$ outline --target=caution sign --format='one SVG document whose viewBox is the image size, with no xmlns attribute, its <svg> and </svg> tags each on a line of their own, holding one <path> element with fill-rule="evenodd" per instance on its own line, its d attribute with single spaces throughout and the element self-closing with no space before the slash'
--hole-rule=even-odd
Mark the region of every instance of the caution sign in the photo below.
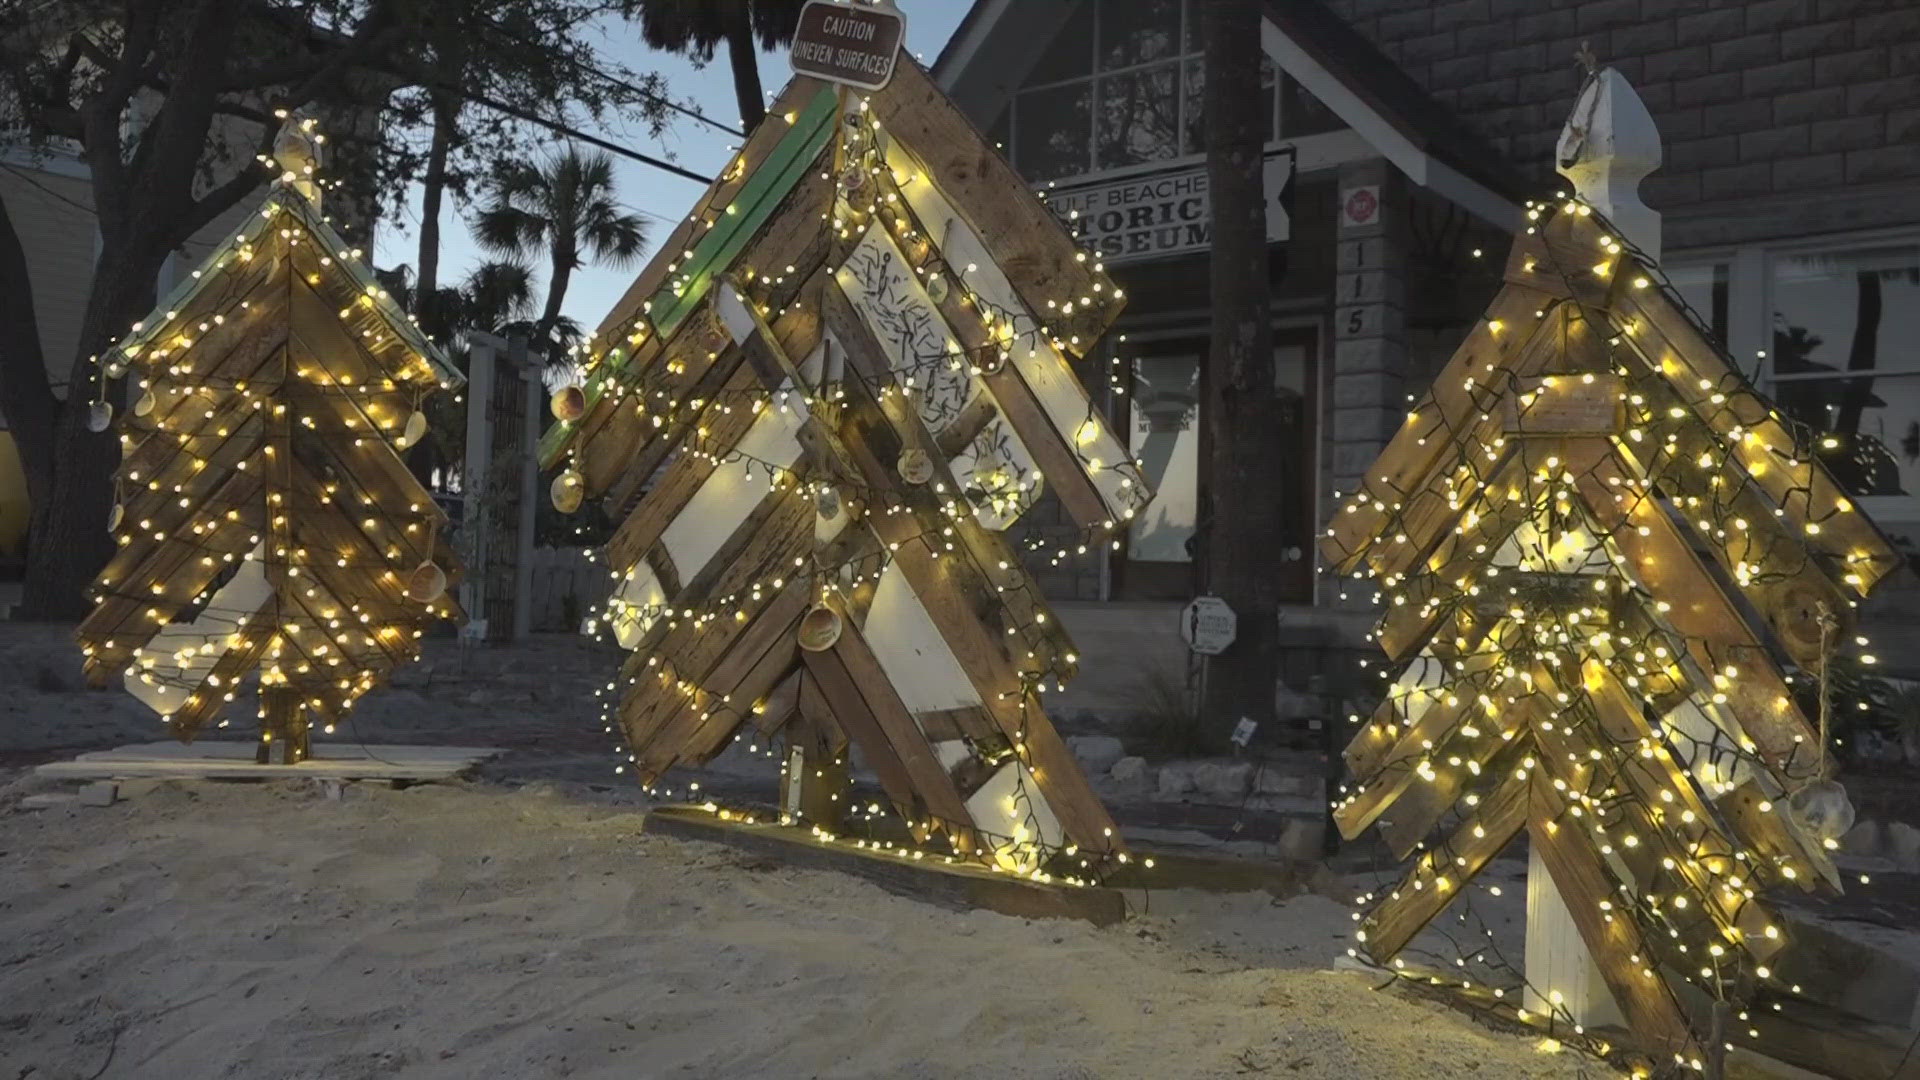
<svg viewBox="0 0 1920 1080">
<path fill-rule="evenodd" d="M 829 0 L 810 0 L 801 10 L 790 53 L 793 70 L 798 74 L 870 90 L 880 90 L 891 80 L 904 34 L 904 16 L 894 8 L 840 3 Z"/>
</svg>

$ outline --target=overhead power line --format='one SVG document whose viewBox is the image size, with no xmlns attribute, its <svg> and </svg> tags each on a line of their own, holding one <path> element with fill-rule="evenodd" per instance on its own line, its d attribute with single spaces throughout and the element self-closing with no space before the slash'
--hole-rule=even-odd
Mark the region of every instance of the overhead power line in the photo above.
<svg viewBox="0 0 1920 1080">
<path fill-rule="evenodd" d="M 571 56 L 559 53 L 546 46 L 517 34 L 494 22 L 488 22 L 488 27 L 510 40 L 529 48 L 540 49 L 610 84 L 656 102 L 669 110 L 679 113 L 724 133 L 741 138 L 747 137 L 744 131 L 713 119 L 695 109 L 675 102 L 666 96 L 644 88 Z"/>
<path fill-rule="evenodd" d="M 669 162 L 584 132 L 565 124 L 471 91 L 448 87 L 452 91 L 468 101 L 546 128 L 564 136 L 581 141 L 613 153 L 703 184 L 710 184 L 713 179 Z"/>
</svg>

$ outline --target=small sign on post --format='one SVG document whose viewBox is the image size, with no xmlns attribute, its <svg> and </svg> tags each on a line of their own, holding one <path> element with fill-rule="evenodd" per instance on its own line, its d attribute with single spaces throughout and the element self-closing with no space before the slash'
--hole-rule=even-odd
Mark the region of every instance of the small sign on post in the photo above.
<svg viewBox="0 0 1920 1080">
<path fill-rule="evenodd" d="M 904 36 L 904 15 L 890 6 L 853 5 L 832 0 L 810 0 L 801 10 L 790 52 L 792 69 L 798 74 L 868 90 L 880 90 L 891 80 Z"/>
<path fill-rule="evenodd" d="M 1221 598 L 1214 596 L 1200 596 L 1191 601 L 1183 611 L 1181 618 L 1181 635 L 1193 652 L 1203 655 L 1218 655 L 1231 645 L 1237 636 L 1237 616 L 1231 607 Z"/>
</svg>

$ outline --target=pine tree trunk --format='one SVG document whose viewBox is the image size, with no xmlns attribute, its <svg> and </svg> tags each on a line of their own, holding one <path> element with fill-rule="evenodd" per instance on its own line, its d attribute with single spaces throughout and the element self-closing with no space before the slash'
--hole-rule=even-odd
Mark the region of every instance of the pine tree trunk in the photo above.
<svg viewBox="0 0 1920 1080">
<path fill-rule="evenodd" d="M 112 553 L 113 543 L 105 524 L 112 497 L 112 475 L 120 457 L 117 431 L 88 431 L 86 403 L 95 386 L 92 357 L 103 352 L 155 303 L 155 279 L 166 254 L 142 254 L 156 245 L 133 241 L 123 246 L 124 257 L 113 261 L 110 275 L 96 277 L 83 320 L 78 350 L 69 375 L 69 399 L 59 407 L 52 431 L 51 482 L 48 497 L 36 500 L 32 509 L 24 589 L 19 616 L 27 619 L 64 620 L 82 618 L 89 608 L 86 589 Z"/>
<path fill-rule="evenodd" d="M 421 223 L 416 272 L 414 314 L 421 317 L 428 306 L 435 302 L 440 250 L 440 217 L 447 178 L 446 168 L 459 110 L 459 101 L 451 95 L 435 93 L 433 105 L 434 125 L 423 182 Z"/>
<path fill-rule="evenodd" d="M 727 39 L 729 57 L 743 130 L 750 135 L 765 116 L 764 96 L 757 66 L 759 53 L 752 33 L 750 6 L 747 0 L 733 0 Z"/>
<path fill-rule="evenodd" d="M 1210 437 L 1200 566 L 1206 591 L 1224 599 L 1237 614 L 1237 639 L 1224 653 L 1208 660 L 1203 687 L 1202 732 L 1217 743 L 1240 717 L 1266 722 L 1273 718 L 1277 670 L 1278 606 L 1277 539 L 1283 535 L 1282 489 L 1274 480 L 1286 468 L 1300 464 L 1284 460 L 1289 419 L 1277 392 L 1272 348 L 1262 155 L 1265 134 L 1259 71 L 1259 0 L 1201 0 L 1205 61 L 1206 151 L 1213 220 L 1210 256 L 1211 334 L 1207 361 L 1205 421 Z"/>
</svg>

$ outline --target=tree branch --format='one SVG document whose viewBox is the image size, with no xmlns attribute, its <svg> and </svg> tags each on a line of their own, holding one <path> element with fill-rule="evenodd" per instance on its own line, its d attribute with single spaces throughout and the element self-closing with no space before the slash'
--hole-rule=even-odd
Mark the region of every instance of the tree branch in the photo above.
<svg viewBox="0 0 1920 1080">
<path fill-rule="evenodd" d="M 10 329 L 0 344 L 0 412 L 12 431 L 27 475 L 29 499 L 35 503 L 47 497 L 52 478 L 50 470 L 55 424 L 61 405 L 52 388 L 42 350 L 30 272 L 22 243 L 15 230 L 6 200 L 0 198 L 0 322 Z"/>
</svg>

